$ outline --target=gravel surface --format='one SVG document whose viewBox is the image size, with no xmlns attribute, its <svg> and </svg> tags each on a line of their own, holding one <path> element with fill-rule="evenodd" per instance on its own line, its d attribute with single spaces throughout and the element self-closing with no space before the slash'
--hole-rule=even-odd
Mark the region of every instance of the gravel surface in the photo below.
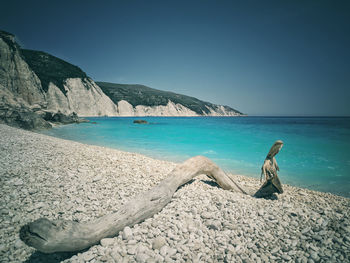
<svg viewBox="0 0 350 263">
<path fill-rule="evenodd" d="M 147 157 L 139 154 L 124 152 L 112 149 L 73 142 L 0 125 L 0 215 L 0 262 L 212 262 L 350 262 L 350 199 L 334 195 L 284 185 L 285 192 L 274 199 L 257 199 L 249 196 L 220 189 L 212 180 L 202 175 L 179 189 L 175 194 L 173 199 L 161 212 L 139 224 L 124 228 L 117 237 L 101 239 L 101 243 L 79 253 L 65 253 L 43 254 L 25 245 L 19 238 L 19 230 L 21 226 L 41 217 L 52 219 L 63 219 L 84 222 L 115 211 L 133 196 L 149 189 L 166 177 L 176 164 Z M 258 189 L 259 183 L 256 179 L 236 175 L 231 176 L 244 187 Z M 280 176 L 283 183 L 283 171 Z"/>
</svg>

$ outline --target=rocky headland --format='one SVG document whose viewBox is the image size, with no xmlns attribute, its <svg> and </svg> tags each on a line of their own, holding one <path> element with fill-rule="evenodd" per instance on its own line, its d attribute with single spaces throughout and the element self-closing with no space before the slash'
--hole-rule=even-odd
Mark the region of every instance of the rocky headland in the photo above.
<svg viewBox="0 0 350 263">
<path fill-rule="evenodd" d="M 10 33 L 0 30 L 0 122 L 16 127 L 27 129 L 39 129 L 50 128 L 57 118 L 49 119 L 49 115 L 62 114 L 66 116 L 61 118 L 66 121 L 61 123 L 71 123 L 81 121 L 76 117 L 97 116 L 242 116 L 240 112 L 229 107 L 202 101 L 192 97 L 153 89 L 140 85 L 117 84 L 102 82 L 97 84 L 80 68 L 45 52 L 32 50 L 22 49 L 15 40 L 15 36 Z"/>
<path fill-rule="evenodd" d="M 221 189 L 210 179 L 204 176 L 200 176 L 177 190 L 171 202 L 158 214 L 136 225 L 124 228 L 116 237 L 103 239 L 99 244 L 78 253 L 70 253 L 42 254 L 25 245 L 19 238 L 20 226 L 39 218 L 62 219 L 85 222 L 115 211 L 132 197 L 149 189 L 160 182 L 177 164 L 154 159 L 141 155 L 59 139 L 15 128 L 0 124 L 0 195 L 0 237 L 2 241 L 0 245 L 0 262 L 218 262 L 350 262 L 350 199 L 330 194 L 284 185 L 284 192 L 275 199 L 258 199 L 250 196 Z M 257 179 L 236 175 L 229 175 L 236 181 L 246 188 L 258 189 L 260 183 Z M 283 183 L 283 172 L 279 175 Z"/>
</svg>

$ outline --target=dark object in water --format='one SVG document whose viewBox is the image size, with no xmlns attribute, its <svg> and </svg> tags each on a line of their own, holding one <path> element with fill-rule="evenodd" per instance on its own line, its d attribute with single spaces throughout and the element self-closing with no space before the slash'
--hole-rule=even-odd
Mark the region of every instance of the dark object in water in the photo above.
<svg viewBox="0 0 350 263">
<path fill-rule="evenodd" d="M 134 120 L 133 123 L 140 124 L 147 124 L 149 123 L 145 120 Z"/>
</svg>

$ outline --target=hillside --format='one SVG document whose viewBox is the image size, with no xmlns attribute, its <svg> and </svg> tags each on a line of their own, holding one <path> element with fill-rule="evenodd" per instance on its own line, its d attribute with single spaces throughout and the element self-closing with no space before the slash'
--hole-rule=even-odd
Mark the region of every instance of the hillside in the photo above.
<svg viewBox="0 0 350 263">
<path fill-rule="evenodd" d="M 103 91 L 107 96 L 111 98 L 116 105 L 119 101 L 124 100 L 130 103 L 134 108 L 138 105 L 151 106 L 166 106 L 170 100 L 172 102 L 176 104 L 180 104 L 189 109 L 193 111 L 199 115 L 206 115 L 210 114 L 210 109 L 214 109 L 219 106 L 208 102 L 202 101 L 196 98 L 171 92 L 154 89 L 143 85 L 131 84 L 118 84 L 103 82 L 95 82 Z M 238 111 L 227 106 L 223 106 L 227 112 L 233 112 L 238 115 L 243 114 Z"/>
<path fill-rule="evenodd" d="M 73 65 L 63 60 L 49 54 L 45 52 L 25 49 L 21 49 L 21 52 L 25 60 L 29 66 L 35 73 L 39 78 L 41 82 L 43 90 L 46 92 L 48 91 L 49 83 L 51 82 L 57 86 L 65 95 L 66 91 L 63 86 L 66 79 L 71 78 L 79 78 L 83 79 L 87 77 L 86 73 L 82 71 L 79 67 Z"/>
</svg>

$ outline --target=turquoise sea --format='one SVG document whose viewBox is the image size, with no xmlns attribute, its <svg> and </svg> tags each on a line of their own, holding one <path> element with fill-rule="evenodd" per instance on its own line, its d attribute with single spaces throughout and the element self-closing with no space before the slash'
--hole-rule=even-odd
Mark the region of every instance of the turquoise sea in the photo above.
<svg viewBox="0 0 350 263">
<path fill-rule="evenodd" d="M 156 158 L 179 162 L 196 155 L 203 155 L 210 158 L 226 171 L 245 175 L 260 178 L 260 169 L 268 151 L 274 142 L 279 139 L 284 142 L 284 146 L 276 158 L 280 168 L 279 176 L 282 182 L 288 184 L 350 197 L 350 118 L 306 117 L 141 117 L 150 123 L 145 125 L 133 124 L 133 120 L 141 118 L 115 117 L 100 117 L 98 118 L 88 118 L 91 122 L 87 123 L 67 125 L 54 128 L 43 133 L 56 137 L 133 152 L 137 152 Z"/>
</svg>

